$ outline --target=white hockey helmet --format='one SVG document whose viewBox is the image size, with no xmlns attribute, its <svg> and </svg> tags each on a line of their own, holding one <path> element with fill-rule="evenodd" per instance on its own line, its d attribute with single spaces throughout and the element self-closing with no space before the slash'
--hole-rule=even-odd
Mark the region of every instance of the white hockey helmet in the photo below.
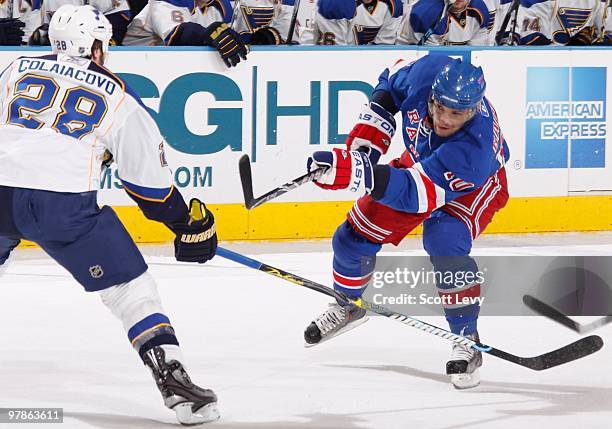
<svg viewBox="0 0 612 429">
<path fill-rule="evenodd" d="M 109 41 L 112 36 L 112 26 L 106 17 L 96 9 L 90 6 L 77 6 L 65 4 L 57 9 L 51 19 L 49 26 L 49 38 L 54 53 L 62 53 L 70 56 L 81 57 L 86 57 L 91 55 L 91 49 L 95 40 L 100 40 L 102 43 L 102 49 L 105 54 L 108 50 Z"/>
</svg>

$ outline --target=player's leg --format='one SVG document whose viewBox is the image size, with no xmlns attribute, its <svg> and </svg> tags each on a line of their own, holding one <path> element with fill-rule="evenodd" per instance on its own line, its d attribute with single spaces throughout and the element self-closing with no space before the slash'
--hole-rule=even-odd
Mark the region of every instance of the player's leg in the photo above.
<svg viewBox="0 0 612 429">
<path fill-rule="evenodd" d="M 340 225 L 334 234 L 332 242 L 334 252 L 333 263 L 333 288 L 353 298 L 358 298 L 362 295 L 375 267 L 376 255 L 384 243 L 398 244 L 410 231 L 423 222 L 429 214 L 412 214 L 394 210 L 375 201 L 367 195 L 357 201 L 347 216 L 347 221 Z M 365 311 L 354 305 L 342 305 L 338 303 L 332 303 L 327 310 L 312 322 L 305 330 L 305 339 L 308 344 L 315 344 L 353 327 L 365 318 Z"/>
<path fill-rule="evenodd" d="M 476 262 L 469 256 L 473 241 L 482 233 L 492 220 L 495 213 L 504 207 L 508 200 L 508 191 L 505 170 L 501 169 L 478 189 L 445 205 L 440 211 L 435 213 L 424 225 L 424 247 L 431 256 L 434 267 L 441 271 L 449 268 L 469 272 L 477 272 Z M 438 284 L 441 295 L 449 297 L 450 304 L 444 308 L 451 330 L 458 333 L 478 339 L 477 320 L 480 308 L 476 303 L 456 303 L 462 298 L 474 299 L 480 296 L 480 284 L 475 283 L 461 286 Z M 456 345 L 453 349 L 453 355 L 447 365 L 447 371 L 451 376 L 454 386 L 460 388 L 472 387 L 480 383 L 477 369 L 481 364 L 481 357 L 479 352 Z M 472 376 L 468 373 L 472 368 L 476 368 Z"/>
<path fill-rule="evenodd" d="M 14 200 L 16 226 L 24 237 L 38 243 L 50 256 L 67 269 L 88 292 L 99 292 L 104 303 L 122 323 L 131 343 L 151 372 L 167 406 L 175 411 L 179 422 L 187 424 L 196 424 L 217 419 L 216 397 L 212 391 L 200 388 L 191 382 L 184 369 L 179 344 L 169 319 L 163 309 L 154 279 L 147 271 L 147 266 L 140 252 L 112 209 L 108 207 L 98 208 L 95 193 L 77 194 L 66 194 L 43 191 L 16 190 Z"/>
<path fill-rule="evenodd" d="M 19 239 L 20 235 L 14 224 L 12 208 L 13 188 L 0 186 L 0 277 L 5 272 L 8 266 L 8 260 L 10 255 L 14 248 L 18 245 L 20 241 Z"/>
<path fill-rule="evenodd" d="M 480 308 L 479 303 L 475 299 L 480 297 L 480 283 L 476 282 L 466 283 L 461 279 L 470 278 L 476 278 L 478 268 L 474 259 L 469 256 L 472 245 L 472 238 L 470 232 L 462 221 L 449 214 L 442 211 L 436 211 L 430 218 L 424 222 L 423 241 L 424 247 L 429 255 L 435 271 L 445 275 L 437 277 L 441 280 L 437 283 L 438 293 L 443 299 L 443 307 L 450 329 L 454 333 L 479 341 L 477 329 L 477 321 Z M 477 386 L 480 381 L 478 368 L 482 365 L 482 354 L 474 349 L 457 344 L 453 344 L 452 355 L 446 366 L 446 373 L 451 376 L 451 381 L 456 388 L 468 388 Z M 452 278 L 456 281 L 443 281 Z M 448 277 L 449 272 L 454 274 Z"/>
<path fill-rule="evenodd" d="M 20 240 L 15 238 L 0 235 L 0 278 L 7 269 L 9 264 L 8 260 L 13 249 L 19 244 Z"/>
</svg>

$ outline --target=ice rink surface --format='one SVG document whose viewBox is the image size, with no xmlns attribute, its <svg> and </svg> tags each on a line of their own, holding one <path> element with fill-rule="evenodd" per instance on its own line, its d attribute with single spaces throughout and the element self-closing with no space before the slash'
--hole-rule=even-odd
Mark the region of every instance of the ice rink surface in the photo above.
<svg viewBox="0 0 612 429">
<path fill-rule="evenodd" d="M 481 387 L 466 391 L 454 391 L 443 372 L 452 345 L 444 340 L 387 319 L 371 317 L 369 322 L 327 343 L 309 349 L 303 348 L 302 329 L 327 306 L 328 297 L 219 258 L 202 266 L 178 264 L 170 257 L 170 246 L 142 247 L 186 356 L 186 363 L 194 383 L 216 390 L 222 418 L 209 428 L 310 428 L 319 429 L 378 428 L 385 429 L 526 428 L 611 428 L 612 414 L 612 352 L 609 344 L 593 356 L 539 373 L 485 355 Z M 97 294 L 88 294 L 61 268 L 38 250 L 19 249 L 5 276 L 0 279 L 1 350 L 0 355 L 0 407 L 62 407 L 65 412 L 62 428 L 150 428 L 177 427 L 173 413 L 165 408 L 151 377 L 130 345 L 120 324 L 102 304 Z M 529 356 L 544 353 L 578 339 L 578 335 L 537 315 L 520 317 L 482 317 L 478 326 L 483 342 L 518 355 Z M 586 234 L 485 236 L 478 240 L 474 254 L 509 255 L 612 255 L 612 233 Z M 292 272 L 329 285 L 331 260 L 329 241 L 289 243 L 228 243 L 224 246 Z M 418 237 L 384 251 L 423 255 Z M 612 341 L 612 324 L 593 332 Z M 427 317 L 427 321 L 446 327 L 442 317 Z"/>
</svg>

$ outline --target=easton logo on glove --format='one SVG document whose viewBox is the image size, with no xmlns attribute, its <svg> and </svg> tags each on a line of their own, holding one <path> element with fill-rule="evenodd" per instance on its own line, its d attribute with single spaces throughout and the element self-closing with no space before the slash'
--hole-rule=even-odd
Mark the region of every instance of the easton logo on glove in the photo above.
<svg viewBox="0 0 612 429">
<path fill-rule="evenodd" d="M 309 171 L 322 167 L 326 170 L 315 182 L 316 185 L 324 189 L 338 190 L 339 189 L 348 189 L 353 192 L 365 191 L 367 193 L 371 192 L 374 186 L 372 167 L 369 157 L 365 153 L 357 151 L 349 151 L 336 148 L 331 151 L 316 151 L 308 160 L 307 167 Z"/>
</svg>

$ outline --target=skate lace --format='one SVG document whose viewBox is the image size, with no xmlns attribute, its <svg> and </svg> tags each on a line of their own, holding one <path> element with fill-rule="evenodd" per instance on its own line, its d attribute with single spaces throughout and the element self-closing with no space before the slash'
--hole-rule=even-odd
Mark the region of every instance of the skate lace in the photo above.
<svg viewBox="0 0 612 429">
<path fill-rule="evenodd" d="M 474 358 L 475 354 L 475 350 L 470 347 L 467 347 L 463 345 L 458 344 L 454 344 L 451 357 L 451 360 L 464 360 L 470 362 Z"/>
<path fill-rule="evenodd" d="M 341 326 L 345 323 L 347 316 L 346 309 L 338 304 L 330 304 L 330 308 L 329 308 L 321 315 L 315 320 L 315 323 L 321 332 L 322 336 Z"/>
</svg>

